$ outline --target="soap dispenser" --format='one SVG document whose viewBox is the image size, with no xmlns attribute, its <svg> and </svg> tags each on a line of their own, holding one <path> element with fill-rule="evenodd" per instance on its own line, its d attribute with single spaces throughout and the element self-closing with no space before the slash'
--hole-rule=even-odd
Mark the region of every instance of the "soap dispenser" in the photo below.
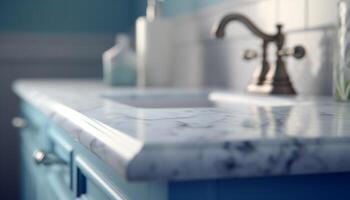
<svg viewBox="0 0 350 200">
<path fill-rule="evenodd" d="M 170 66 L 171 50 L 170 46 L 171 42 L 170 37 L 171 32 L 170 30 L 171 26 L 168 20 L 161 17 L 161 8 L 163 1 L 161 0 L 148 0 L 146 15 L 147 16 L 138 18 L 136 22 L 136 47 L 138 70 L 138 86 L 143 87 L 166 87 L 171 85 Z"/>
<path fill-rule="evenodd" d="M 109 85 L 114 86 L 135 86 L 137 79 L 137 70 L 136 55 L 134 51 L 132 50 L 129 36 L 124 34 L 120 34 L 116 36 L 116 42 L 115 46 L 108 50 L 103 54 L 103 72 L 104 82 Z"/>
</svg>

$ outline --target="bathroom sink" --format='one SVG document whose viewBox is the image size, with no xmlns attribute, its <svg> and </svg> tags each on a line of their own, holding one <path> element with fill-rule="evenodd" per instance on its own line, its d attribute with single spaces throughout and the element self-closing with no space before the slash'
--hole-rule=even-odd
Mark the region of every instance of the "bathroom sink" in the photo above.
<svg viewBox="0 0 350 200">
<path fill-rule="evenodd" d="M 260 96 L 244 94 L 237 94 L 228 92 L 188 91 L 159 91 L 145 90 L 147 91 L 124 94 L 104 94 L 103 96 L 106 98 L 111 99 L 119 103 L 133 107 L 147 109 L 176 108 L 194 108 L 217 107 L 226 107 L 234 105 L 263 106 L 271 107 L 284 106 L 290 106 L 295 105 L 296 101 L 293 97 L 271 96 Z"/>
</svg>

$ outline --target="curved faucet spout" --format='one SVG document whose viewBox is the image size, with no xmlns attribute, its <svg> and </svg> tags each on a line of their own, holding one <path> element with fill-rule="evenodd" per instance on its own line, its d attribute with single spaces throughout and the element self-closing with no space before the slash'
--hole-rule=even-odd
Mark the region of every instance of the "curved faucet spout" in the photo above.
<svg viewBox="0 0 350 200">
<path fill-rule="evenodd" d="M 261 31 L 253 22 L 243 15 L 239 14 L 230 14 L 221 19 L 219 24 L 218 25 L 214 30 L 215 32 L 215 36 L 218 38 L 223 38 L 225 35 L 225 30 L 227 25 L 232 21 L 238 21 L 244 24 L 253 34 L 267 42 L 270 42 L 275 40 L 276 36 L 274 35 L 267 34 Z"/>
</svg>

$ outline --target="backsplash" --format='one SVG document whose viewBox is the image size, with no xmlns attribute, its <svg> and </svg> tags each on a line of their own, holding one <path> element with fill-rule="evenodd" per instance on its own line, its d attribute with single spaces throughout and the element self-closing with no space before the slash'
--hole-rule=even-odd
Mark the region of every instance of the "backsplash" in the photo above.
<svg viewBox="0 0 350 200">
<path fill-rule="evenodd" d="M 319 95 L 332 93 L 332 64 L 334 45 L 336 38 L 335 29 L 337 21 L 337 1 L 333 0 L 227 0 L 193 12 L 176 16 L 177 11 L 165 9 L 165 16 L 175 16 L 170 19 L 174 26 L 173 35 L 168 37 L 173 39 L 172 55 L 173 81 L 174 86 L 183 86 L 200 87 L 205 86 L 229 88 L 236 91 L 244 91 L 246 86 L 250 82 L 253 71 L 260 61 L 259 59 L 252 61 L 244 61 L 242 57 L 244 50 L 249 49 L 260 50 L 261 41 L 248 32 L 241 24 L 235 23 L 230 24 L 226 32 L 226 38 L 222 40 L 213 39 L 211 33 L 213 25 L 219 21 L 226 13 L 235 12 L 245 14 L 266 32 L 275 33 L 275 24 L 280 23 L 284 24 L 287 37 L 287 47 L 293 47 L 299 44 L 304 45 L 307 50 L 307 56 L 300 61 L 293 58 L 288 58 L 287 67 L 295 87 L 299 94 L 312 94 Z M 269 61 L 274 62 L 272 49 Z M 185 9 L 181 9 L 177 12 L 182 13 Z"/>
</svg>

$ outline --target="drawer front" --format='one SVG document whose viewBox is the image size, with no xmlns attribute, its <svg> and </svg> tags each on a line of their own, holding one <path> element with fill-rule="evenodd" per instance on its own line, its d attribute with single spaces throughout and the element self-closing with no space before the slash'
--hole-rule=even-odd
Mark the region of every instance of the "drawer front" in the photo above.
<svg viewBox="0 0 350 200">
<path fill-rule="evenodd" d="M 27 200 L 67 200 L 74 199 L 74 194 L 72 190 L 72 174 L 71 159 L 67 159 L 72 152 L 72 148 L 68 148 L 62 141 L 58 141 L 57 137 L 53 138 L 47 137 L 49 140 L 45 142 L 51 145 L 42 145 L 39 138 L 43 135 L 37 133 L 31 128 L 27 127 L 20 130 L 21 145 L 22 177 L 22 199 Z M 53 162 L 43 162 L 36 160 L 34 155 L 39 151 L 43 152 L 47 157 L 46 161 L 52 160 Z M 46 135 L 50 136 L 47 131 Z M 50 146 L 50 148 L 46 147 Z"/>
<path fill-rule="evenodd" d="M 36 164 L 33 157 L 33 154 L 39 147 L 37 140 L 38 134 L 33 132 L 28 129 L 22 129 L 20 137 L 21 139 L 21 166 L 23 170 L 22 173 L 22 199 L 29 200 L 41 200 L 45 199 L 48 195 L 48 191 L 49 189 L 47 179 L 46 181 L 48 171 L 49 171 L 47 167 L 41 166 Z"/>
</svg>

